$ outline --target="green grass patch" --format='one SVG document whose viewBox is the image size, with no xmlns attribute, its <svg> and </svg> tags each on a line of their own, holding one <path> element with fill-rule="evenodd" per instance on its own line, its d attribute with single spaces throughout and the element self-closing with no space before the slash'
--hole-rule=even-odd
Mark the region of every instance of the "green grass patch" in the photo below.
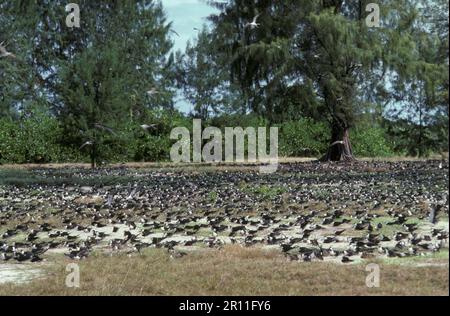
<svg viewBox="0 0 450 316">
<path fill-rule="evenodd" d="M 246 183 L 241 183 L 239 186 L 240 190 L 246 193 L 253 194 L 262 197 L 262 198 L 267 200 L 271 200 L 280 195 L 288 191 L 287 190 L 286 188 L 280 186 L 258 185 L 253 186 Z"/>
<path fill-rule="evenodd" d="M 447 261 L 448 264 L 449 256 L 449 251 L 450 250 L 446 249 L 438 252 L 430 253 L 428 253 L 423 256 L 414 256 L 402 258 L 387 258 L 383 259 L 383 262 L 388 264 L 397 265 L 412 265 L 422 263 L 441 263 L 441 261 Z"/>
</svg>

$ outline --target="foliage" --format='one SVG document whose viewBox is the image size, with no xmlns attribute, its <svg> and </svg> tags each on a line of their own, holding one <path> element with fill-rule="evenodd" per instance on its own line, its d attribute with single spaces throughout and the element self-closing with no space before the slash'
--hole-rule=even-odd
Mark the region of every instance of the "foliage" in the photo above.
<svg viewBox="0 0 450 316">
<path fill-rule="evenodd" d="M 391 156 L 395 153 L 388 139 L 389 138 L 384 129 L 377 127 L 371 127 L 363 126 L 352 131 L 351 135 L 354 154 L 358 157 L 382 157 Z"/>
<path fill-rule="evenodd" d="M 75 160 L 80 160 L 81 155 L 76 153 L 69 148 L 61 147 L 59 141 L 62 130 L 56 118 L 39 109 L 32 109 L 34 110 L 23 114 L 22 118 L 17 121 L 5 118 L 0 119 L 0 162 L 4 163 L 8 162 L 13 163 L 34 163 L 61 162 Z"/>
<path fill-rule="evenodd" d="M 210 22 L 187 47 L 184 52 L 172 52 L 171 27 L 161 2 L 152 0 L 78 1 L 82 11 L 81 28 L 70 29 L 65 24 L 65 0 L 23 1 L 3 0 L 0 4 L 1 40 L 18 58 L 0 58 L 0 162 L 102 161 L 107 162 L 168 160 L 172 142 L 168 136 L 172 128 L 182 126 L 192 129 L 192 117 L 203 118 L 203 126 L 232 127 L 280 126 L 280 155 L 317 157 L 328 149 L 331 142 L 346 140 L 349 129 L 355 155 L 366 156 L 399 154 L 425 156 L 432 152 L 443 152 L 448 146 L 448 0 L 380 0 L 381 28 L 367 28 L 365 5 L 371 1 L 314 0 L 256 1 L 252 0 L 206 1 L 220 10 L 208 18 Z M 186 100 L 195 106 L 192 114 L 184 115 L 173 109 L 177 92 L 182 92 Z M 157 128 L 147 133 L 139 127 L 143 124 L 156 124 Z M 256 15 L 259 27 L 248 26 Z M 96 145 L 78 148 L 89 140 Z"/>
<path fill-rule="evenodd" d="M 280 142 L 279 147 L 280 151 L 280 155 L 292 157 L 305 157 L 303 156 L 317 157 L 327 149 L 329 138 L 329 129 L 327 125 L 321 122 L 316 122 L 308 118 L 304 118 L 299 120 L 283 123 L 280 127 Z"/>
</svg>

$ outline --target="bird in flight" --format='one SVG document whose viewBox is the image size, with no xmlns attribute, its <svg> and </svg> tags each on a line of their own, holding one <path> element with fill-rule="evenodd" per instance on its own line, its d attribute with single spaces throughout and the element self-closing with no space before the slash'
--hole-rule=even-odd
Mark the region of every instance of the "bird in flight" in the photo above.
<svg viewBox="0 0 450 316">
<path fill-rule="evenodd" d="M 151 89 L 147 91 L 147 93 L 150 97 L 151 96 L 161 93 L 155 88 L 151 88 Z"/>
<path fill-rule="evenodd" d="M 246 28 L 249 27 L 252 29 L 254 29 L 258 27 L 259 27 L 259 25 L 261 24 L 257 23 L 257 20 L 260 15 L 259 13 L 258 15 L 256 15 L 253 19 L 253 21 L 246 24 L 245 25 L 244 27 Z"/>
<path fill-rule="evenodd" d="M 4 42 L 1 42 L 0 45 L 0 57 L 9 57 L 16 58 L 16 56 L 15 55 L 11 53 L 6 50 L 6 45 L 4 45 Z"/>
<path fill-rule="evenodd" d="M 149 124 L 144 124 L 139 126 L 146 131 L 153 130 L 155 130 L 157 126 L 157 124 L 153 124 L 147 125 Z"/>
<path fill-rule="evenodd" d="M 114 130 L 111 128 L 99 123 L 95 123 L 94 126 L 95 128 L 106 131 L 112 134 L 115 134 Z"/>
<path fill-rule="evenodd" d="M 170 30 L 170 31 L 179 37 L 181 36 L 174 30 Z"/>
<path fill-rule="evenodd" d="M 92 141 L 87 141 L 79 148 L 80 150 L 87 146 L 91 146 L 95 143 Z"/>
</svg>

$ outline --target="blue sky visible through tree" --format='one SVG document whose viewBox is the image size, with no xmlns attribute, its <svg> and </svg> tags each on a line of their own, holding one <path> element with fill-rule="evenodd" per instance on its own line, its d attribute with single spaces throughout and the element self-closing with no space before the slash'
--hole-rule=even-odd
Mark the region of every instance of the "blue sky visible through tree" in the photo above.
<svg viewBox="0 0 450 316">
<path fill-rule="evenodd" d="M 207 5 L 205 1 L 199 0 L 161 0 L 168 17 L 168 21 L 172 21 L 172 28 L 179 36 L 173 34 L 172 38 L 174 42 L 174 51 L 179 50 L 184 51 L 189 40 L 195 39 L 198 31 L 194 28 L 201 29 L 206 22 L 207 24 L 206 17 L 217 11 L 212 6 Z M 176 107 L 183 112 L 187 113 L 191 111 L 194 106 L 185 100 L 180 93 L 177 99 Z"/>
</svg>

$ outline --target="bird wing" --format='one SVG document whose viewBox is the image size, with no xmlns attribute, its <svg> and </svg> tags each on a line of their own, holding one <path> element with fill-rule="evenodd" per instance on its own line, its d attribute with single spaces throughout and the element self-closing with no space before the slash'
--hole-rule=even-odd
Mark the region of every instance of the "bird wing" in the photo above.
<svg viewBox="0 0 450 316">
<path fill-rule="evenodd" d="M 97 123 L 93 125 L 95 126 L 93 127 L 103 130 L 108 131 L 110 133 L 115 134 L 114 130 L 111 128 L 102 124 L 98 123 Z"/>
<path fill-rule="evenodd" d="M 149 125 L 145 124 L 140 126 L 142 127 L 142 128 L 146 130 L 152 129 L 156 129 L 157 125 L 158 124 L 151 124 Z"/>
<path fill-rule="evenodd" d="M 1 43 L 0 44 L 0 55 L 6 56 L 10 56 L 15 58 L 16 57 L 15 55 L 11 53 L 6 50 L 6 45 L 5 47 L 4 42 L 3 42 Z"/>
<path fill-rule="evenodd" d="M 79 149 L 81 149 L 89 145 L 90 145 L 92 144 L 88 141 L 89 142 L 85 142 Z"/>
</svg>

